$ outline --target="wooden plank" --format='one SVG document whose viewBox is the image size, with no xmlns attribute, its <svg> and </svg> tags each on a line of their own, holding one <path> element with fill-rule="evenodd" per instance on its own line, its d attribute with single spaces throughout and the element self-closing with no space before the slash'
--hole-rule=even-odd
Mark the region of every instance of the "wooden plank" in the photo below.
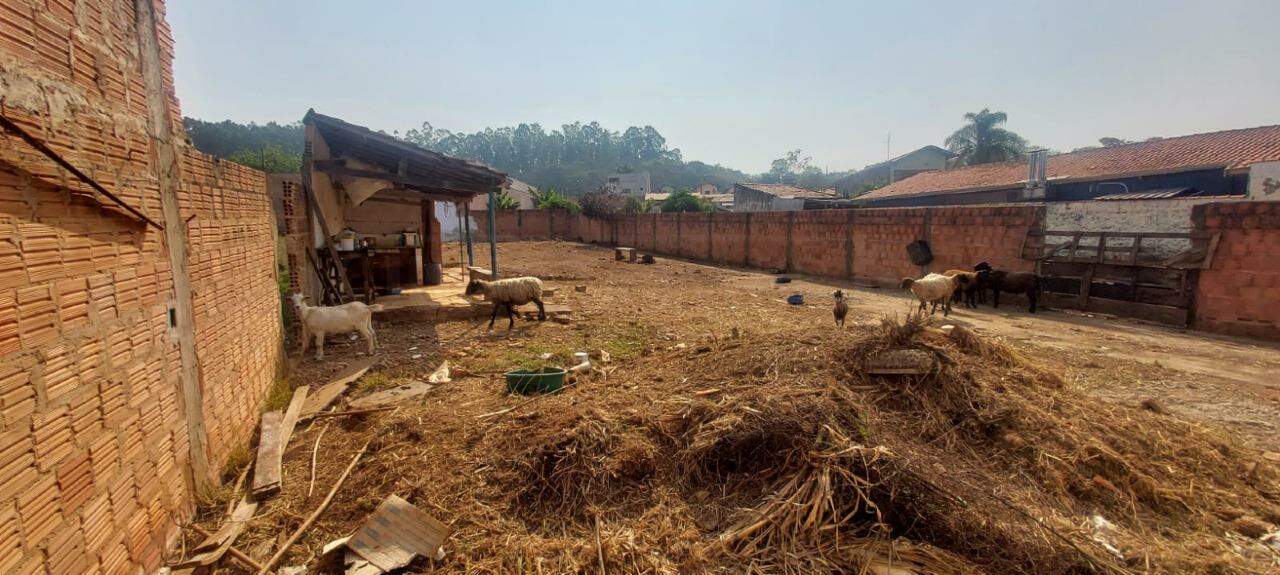
<svg viewBox="0 0 1280 575">
<path fill-rule="evenodd" d="M 307 397 L 301 411 L 300 417 L 305 417 L 316 413 L 325 408 L 344 392 L 349 384 L 357 380 L 367 372 L 376 360 L 372 358 L 366 358 L 352 363 L 329 382 Z"/>
<path fill-rule="evenodd" d="M 405 566 L 417 556 L 434 557 L 449 534 L 449 527 L 396 495 L 389 495 L 366 520 L 364 524 L 351 536 L 347 543 L 349 549 L 383 571 L 391 571 Z"/>
<path fill-rule="evenodd" d="M 1205 256 L 1199 266 L 1199 269 L 1210 269 L 1214 258 L 1216 254 L 1216 250 L 1220 239 L 1221 233 L 1214 233 L 1210 240 Z"/>
<path fill-rule="evenodd" d="M 1088 266 L 1085 271 L 1080 284 L 1077 305 L 1082 309 L 1086 309 L 1089 299 L 1089 295 L 1095 271 L 1094 266 Z"/>
<path fill-rule="evenodd" d="M 232 546 L 237 538 L 244 530 L 255 514 L 258 504 L 243 498 L 233 511 L 228 521 L 221 526 L 218 531 L 209 536 L 192 550 L 189 558 L 171 566 L 174 570 L 192 568 L 211 565 L 217 562 Z"/>
<path fill-rule="evenodd" d="M 310 388 L 304 385 L 294 390 L 294 393 L 282 419 L 280 437 L 280 451 L 282 455 L 287 447 L 293 431 L 300 416 Z"/>
<path fill-rule="evenodd" d="M 351 400 L 348 406 L 354 410 L 363 410 L 386 406 L 426 394 L 435 387 L 431 384 L 419 381 L 415 381 Z"/>
<path fill-rule="evenodd" d="M 267 494 L 278 489 L 280 485 L 281 469 L 280 433 L 283 414 L 279 411 L 272 411 L 262 414 L 260 438 L 254 470 L 254 480 L 251 488 L 255 495 Z"/>
<path fill-rule="evenodd" d="M 410 187 L 428 190 L 447 197 L 452 201 L 468 201 L 475 196 L 485 192 L 484 188 L 472 189 L 467 189 L 463 183 L 447 180 L 436 180 L 418 176 L 402 176 L 395 173 L 349 168 L 339 164 L 337 160 L 316 160 L 312 164 L 316 170 L 335 177 L 362 178 L 384 180 Z"/>
</svg>

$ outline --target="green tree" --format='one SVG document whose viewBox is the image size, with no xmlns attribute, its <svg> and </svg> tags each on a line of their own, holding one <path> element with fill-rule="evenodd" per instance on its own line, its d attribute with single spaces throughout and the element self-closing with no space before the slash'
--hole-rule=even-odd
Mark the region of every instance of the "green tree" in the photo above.
<svg viewBox="0 0 1280 575">
<path fill-rule="evenodd" d="M 269 173 L 295 173 L 299 171 L 301 166 L 301 154 L 291 154 L 287 152 L 280 146 L 272 144 L 265 146 L 258 150 L 246 149 L 235 152 L 225 159 Z"/>
<path fill-rule="evenodd" d="M 580 206 L 571 199 L 558 192 L 554 188 L 544 191 L 533 190 L 532 195 L 535 208 L 540 209 L 557 209 L 566 210 L 575 213 L 580 210 Z"/>
<path fill-rule="evenodd" d="M 660 203 L 660 210 L 665 213 L 684 212 L 709 212 L 714 211 L 714 206 L 709 202 L 694 195 L 689 190 L 682 190 L 671 194 L 664 200 Z"/>
<path fill-rule="evenodd" d="M 628 214 L 641 214 L 646 213 L 650 210 L 651 202 L 634 196 L 627 196 L 622 212 Z"/>
<path fill-rule="evenodd" d="M 1026 140 L 1017 134 L 1002 127 L 1008 119 L 1004 112 L 985 109 L 978 112 L 965 114 L 965 125 L 946 138 L 945 143 L 948 149 L 958 154 L 957 162 L 961 165 L 971 165 L 1020 159 L 1023 157 L 1028 146 Z"/>
<path fill-rule="evenodd" d="M 508 191 L 505 189 L 494 195 L 495 207 L 498 210 L 503 210 L 507 211 L 519 209 L 520 205 L 518 200 L 511 196 Z"/>
</svg>

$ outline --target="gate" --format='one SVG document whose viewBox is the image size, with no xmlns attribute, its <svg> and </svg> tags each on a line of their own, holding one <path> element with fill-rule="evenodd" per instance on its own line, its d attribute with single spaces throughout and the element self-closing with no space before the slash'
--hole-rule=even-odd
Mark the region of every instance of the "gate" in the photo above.
<svg viewBox="0 0 1280 575">
<path fill-rule="evenodd" d="M 1210 266 L 1220 235 L 1208 232 L 1164 233 L 1132 232 L 1030 231 L 1026 237 L 1023 258 L 1037 260 L 1037 271 L 1042 277 L 1043 302 L 1051 306 L 1137 318 L 1186 327 L 1191 319 L 1199 270 Z"/>
</svg>

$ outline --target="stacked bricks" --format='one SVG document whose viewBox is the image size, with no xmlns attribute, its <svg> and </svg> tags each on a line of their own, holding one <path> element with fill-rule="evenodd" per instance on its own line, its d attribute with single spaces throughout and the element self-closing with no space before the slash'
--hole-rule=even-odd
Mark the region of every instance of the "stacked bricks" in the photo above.
<svg viewBox="0 0 1280 575">
<path fill-rule="evenodd" d="M 191 514 L 190 455 L 180 381 L 181 361 L 169 319 L 175 296 L 164 233 L 138 221 L 17 138 L 0 134 L 0 573 L 149 572 L 158 569 L 178 527 Z M 10 88 L 0 112 L 152 220 L 163 221 L 154 146 L 147 132 L 148 101 L 137 33 L 152 32 L 141 25 L 132 1 L 96 0 L 35 2 L 0 0 L 0 78 Z M 279 312 L 274 279 L 274 239 L 262 174 L 186 150 L 180 155 L 178 201 L 188 227 L 190 274 L 194 291 L 196 342 L 213 465 L 218 465 L 253 429 L 261 396 L 270 383 L 278 356 Z M 174 50 L 159 2 L 155 4 L 168 121 L 181 135 L 181 117 L 168 68 Z"/>
<path fill-rule="evenodd" d="M 1197 329 L 1244 336 L 1274 339 L 1280 339 L 1280 277 L 1280 202 L 1233 202 L 1206 204 L 1194 207 L 1192 215 L 1195 230 L 1221 234 L 1210 267 L 1201 271 L 1198 280 L 1194 314 L 1194 325 Z"/>
</svg>

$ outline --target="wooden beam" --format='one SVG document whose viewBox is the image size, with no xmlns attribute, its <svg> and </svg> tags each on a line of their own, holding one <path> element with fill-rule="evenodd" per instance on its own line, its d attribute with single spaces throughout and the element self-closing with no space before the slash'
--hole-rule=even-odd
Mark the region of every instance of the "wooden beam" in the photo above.
<svg viewBox="0 0 1280 575">
<path fill-rule="evenodd" d="M 409 187 L 422 189 L 455 197 L 463 197 L 470 198 L 483 193 L 484 189 L 470 189 L 466 183 L 449 180 L 439 180 L 380 171 L 349 168 L 337 160 L 317 160 L 312 163 L 315 169 L 334 177 L 362 178 L 384 180 Z"/>
<path fill-rule="evenodd" d="M 337 269 L 341 282 L 341 288 L 345 289 L 354 301 L 355 296 L 339 254 L 334 244 L 322 209 L 314 195 L 311 183 L 311 171 L 313 163 L 309 151 L 304 156 L 301 171 L 301 181 L 303 192 L 307 199 L 309 205 L 320 225 L 327 249 Z M 313 238 L 307 238 L 309 246 Z M 339 294 L 345 299 L 345 295 Z"/>
</svg>

